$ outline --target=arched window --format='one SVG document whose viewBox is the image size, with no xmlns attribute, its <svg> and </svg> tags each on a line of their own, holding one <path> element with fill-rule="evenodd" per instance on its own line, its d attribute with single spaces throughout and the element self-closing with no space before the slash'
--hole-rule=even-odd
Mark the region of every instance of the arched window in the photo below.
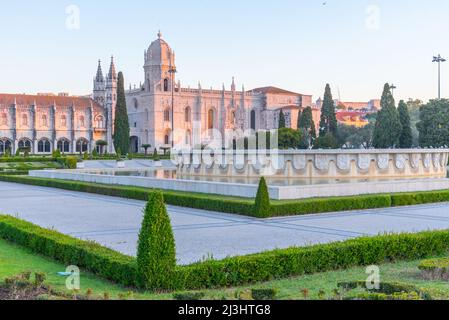
<svg viewBox="0 0 449 320">
<path fill-rule="evenodd" d="M 88 151 L 88 141 L 86 139 L 82 138 L 76 142 L 76 152 L 79 153 L 83 153 Z"/>
<path fill-rule="evenodd" d="M 166 130 L 164 137 L 164 144 L 166 145 L 170 145 L 171 143 L 171 134 L 170 130 Z"/>
<path fill-rule="evenodd" d="M 69 153 L 70 151 L 70 141 L 64 138 L 63 138 L 59 140 L 57 144 L 57 149 L 61 151 L 63 153 Z"/>
<path fill-rule="evenodd" d="M 189 107 L 188 106 L 185 110 L 185 122 L 187 123 L 191 122 L 191 108 Z"/>
<path fill-rule="evenodd" d="M 256 130 L 256 112 L 257 111 L 253 110 L 251 112 L 251 118 L 250 120 L 251 124 L 251 128 L 252 130 Z"/>
<path fill-rule="evenodd" d="M 51 151 L 51 145 L 50 141 L 46 139 L 43 139 L 38 142 L 38 153 L 50 153 Z"/>
<path fill-rule="evenodd" d="M 165 109 L 164 112 L 164 121 L 166 122 L 170 122 L 171 116 L 170 118 L 170 113 L 171 113 L 169 109 Z"/>
<path fill-rule="evenodd" d="M 7 115 L 6 113 L 2 113 L 1 118 L 1 125 L 7 125 L 8 121 L 7 122 L 8 118 L 7 120 Z"/>
<path fill-rule="evenodd" d="M 64 115 L 62 115 L 60 119 L 61 120 L 60 124 L 61 122 L 61 127 L 67 127 L 67 117 Z"/>
<path fill-rule="evenodd" d="M 191 131 L 189 130 L 186 131 L 185 139 L 185 143 L 186 145 L 190 145 L 192 144 L 191 139 Z"/>
<path fill-rule="evenodd" d="M 81 128 L 85 128 L 85 118 L 84 116 L 80 116 L 79 119 L 79 125 Z"/>
<path fill-rule="evenodd" d="M 28 118 L 27 114 L 22 114 L 22 125 L 24 126 L 28 126 Z"/>
<path fill-rule="evenodd" d="M 213 109 L 210 109 L 208 112 L 208 129 L 214 129 L 215 117 L 215 113 Z"/>
<path fill-rule="evenodd" d="M 30 153 L 32 150 L 32 144 L 31 140 L 25 138 L 25 139 L 20 140 L 18 145 L 19 149 L 26 150 L 28 150 Z"/>
<path fill-rule="evenodd" d="M 42 125 L 43 127 L 47 127 L 48 126 L 47 115 L 42 115 Z"/>
<path fill-rule="evenodd" d="M 96 128 L 101 129 L 105 128 L 104 127 L 104 117 L 100 115 L 95 118 L 95 122 Z"/>
<path fill-rule="evenodd" d="M 137 110 L 139 106 L 138 101 L 135 97 L 133 100 L 133 105 L 135 109 L 136 110 Z"/>
<path fill-rule="evenodd" d="M 6 154 L 8 150 L 11 154 L 12 148 L 12 142 L 8 139 L 4 139 L 0 140 L 0 154 Z"/>
<path fill-rule="evenodd" d="M 168 92 L 169 90 L 169 81 L 168 79 L 164 79 L 164 92 Z"/>
</svg>

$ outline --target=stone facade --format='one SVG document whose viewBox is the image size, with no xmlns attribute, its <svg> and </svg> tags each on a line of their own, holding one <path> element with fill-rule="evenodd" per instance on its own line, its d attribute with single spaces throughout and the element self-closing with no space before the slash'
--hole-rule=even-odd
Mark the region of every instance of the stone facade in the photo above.
<svg viewBox="0 0 449 320">
<path fill-rule="evenodd" d="M 181 82 L 176 79 L 176 61 L 174 52 L 159 33 L 158 37 L 144 53 L 144 81 L 138 88 L 131 88 L 126 93 L 126 98 L 131 130 L 131 147 L 133 152 L 142 152 L 141 145 L 150 144 L 152 148 L 171 147 L 173 143 L 177 145 L 195 145 L 210 142 L 210 130 L 215 130 L 223 136 L 230 134 L 239 137 L 248 134 L 249 130 L 266 130 L 277 129 L 281 109 L 284 113 L 288 127 L 296 128 L 299 111 L 312 105 L 312 96 L 295 93 L 273 87 L 265 87 L 246 91 L 244 86 L 238 91 L 233 78 L 230 90 L 226 90 L 224 84 L 222 90 L 204 89 L 199 83 L 196 89 L 182 87 Z M 315 123 L 319 125 L 320 110 L 314 107 L 313 112 Z"/>
<path fill-rule="evenodd" d="M 0 154 L 4 154 L 8 150 L 13 154 L 20 148 L 28 149 L 32 154 L 49 154 L 57 148 L 66 153 L 70 153 L 90 151 L 94 149 L 98 140 L 106 140 L 108 131 L 106 117 L 108 112 L 100 105 L 89 98 L 64 96 L 36 95 L 18 95 L 0 94 Z"/>
</svg>

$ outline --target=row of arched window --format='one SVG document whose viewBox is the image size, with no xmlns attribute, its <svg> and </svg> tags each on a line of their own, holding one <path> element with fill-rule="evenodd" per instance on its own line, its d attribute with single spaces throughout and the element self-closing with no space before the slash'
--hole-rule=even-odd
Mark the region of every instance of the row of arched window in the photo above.
<svg viewBox="0 0 449 320">
<path fill-rule="evenodd" d="M 104 117 L 100 115 L 100 116 L 95 117 L 95 127 L 98 128 L 104 128 Z M 21 125 L 23 126 L 27 126 L 29 125 L 29 121 L 28 116 L 27 114 L 22 114 L 21 117 Z M 6 113 L 2 113 L 0 119 L 0 123 L 4 126 L 8 125 L 8 117 Z M 41 116 L 41 126 L 44 127 L 48 127 L 49 125 L 48 118 L 45 114 Z M 61 115 L 59 120 L 61 121 L 59 123 L 61 127 L 67 127 L 67 116 L 65 115 Z M 83 127 L 84 128 L 86 127 L 86 123 L 85 118 L 84 116 L 80 116 L 79 115 L 78 120 L 79 127 Z"/>
<path fill-rule="evenodd" d="M 52 144 L 48 138 L 44 138 L 38 141 L 37 150 L 38 153 L 52 153 Z M 64 153 L 71 153 L 71 141 L 65 138 L 62 138 L 57 141 L 57 149 Z M 76 147 L 74 152 L 79 153 L 83 153 L 89 151 L 89 143 L 87 139 L 81 138 L 76 141 Z M 11 153 L 13 144 L 10 139 L 2 139 L 0 142 L 0 154 L 5 154 L 9 150 Z M 18 141 L 18 149 L 27 149 L 33 152 L 33 142 L 29 139 L 25 138 Z"/>
</svg>

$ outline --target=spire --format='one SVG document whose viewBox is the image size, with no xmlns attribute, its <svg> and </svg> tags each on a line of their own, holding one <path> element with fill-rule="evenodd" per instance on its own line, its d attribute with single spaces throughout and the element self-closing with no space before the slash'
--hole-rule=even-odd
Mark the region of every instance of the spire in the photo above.
<svg viewBox="0 0 449 320">
<path fill-rule="evenodd" d="M 236 78 L 232 77 L 232 81 L 231 90 L 234 91 L 236 90 L 235 79 Z"/>
<path fill-rule="evenodd" d="M 95 78 L 97 82 L 103 82 L 104 80 L 101 64 L 101 60 L 99 60 L 98 63 L 98 67 L 97 71 L 96 78 Z"/>
<path fill-rule="evenodd" d="M 160 29 L 157 35 L 158 37 L 158 39 L 161 39 L 162 38 L 162 34 Z"/>
<path fill-rule="evenodd" d="M 114 58 L 115 57 L 111 56 L 111 61 L 108 77 L 108 79 L 112 79 L 114 78 L 115 80 L 116 76 L 116 70 L 114 62 Z"/>
</svg>

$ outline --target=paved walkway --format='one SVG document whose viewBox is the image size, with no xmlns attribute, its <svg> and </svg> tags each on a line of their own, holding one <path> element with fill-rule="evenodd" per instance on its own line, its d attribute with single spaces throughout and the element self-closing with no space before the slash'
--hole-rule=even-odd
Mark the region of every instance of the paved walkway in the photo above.
<svg viewBox="0 0 449 320">
<path fill-rule="evenodd" d="M 367 235 L 375 235 L 386 232 L 413 232 L 440 229 L 449 229 L 449 203 L 442 204 L 360 211 L 348 213 L 337 213 L 261 220 L 238 216 L 170 206 L 168 207 L 177 243 L 177 255 L 179 263 L 186 264 L 194 262 L 211 255 L 216 259 L 259 252 L 271 249 L 331 242 Z M 129 255 L 135 255 L 137 238 L 141 221 L 144 202 L 54 189 L 0 182 L 0 212 L 10 214 L 47 228 L 51 228 L 82 239 L 89 239 Z"/>
</svg>

